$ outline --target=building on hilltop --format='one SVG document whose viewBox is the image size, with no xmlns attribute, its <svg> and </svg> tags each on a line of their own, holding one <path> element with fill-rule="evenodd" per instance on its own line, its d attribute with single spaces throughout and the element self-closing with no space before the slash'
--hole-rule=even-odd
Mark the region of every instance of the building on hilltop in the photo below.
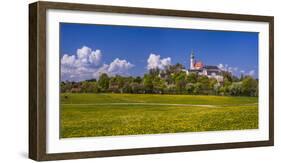
<svg viewBox="0 0 281 163">
<path fill-rule="evenodd" d="M 199 75 L 203 75 L 208 77 L 209 78 L 215 78 L 219 83 L 223 82 L 222 70 L 217 67 L 218 66 L 208 65 L 204 65 L 204 63 L 203 62 L 198 60 L 198 62 L 195 58 L 194 52 L 192 50 L 190 57 L 190 65 L 189 69 L 185 69 L 184 71 L 188 74 L 193 73 L 195 73 Z"/>
</svg>

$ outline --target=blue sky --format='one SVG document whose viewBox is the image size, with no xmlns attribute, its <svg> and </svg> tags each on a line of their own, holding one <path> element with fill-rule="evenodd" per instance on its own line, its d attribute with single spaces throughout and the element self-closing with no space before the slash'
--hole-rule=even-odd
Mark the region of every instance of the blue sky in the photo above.
<svg viewBox="0 0 281 163">
<path fill-rule="evenodd" d="M 157 67 L 161 68 L 161 65 L 180 63 L 189 69 L 189 60 L 190 52 L 193 50 L 195 54 L 195 58 L 202 61 L 206 65 L 218 65 L 224 69 L 228 69 L 238 76 L 241 73 L 248 74 L 257 77 L 258 71 L 258 33 L 248 32 L 212 31 L 204 30 L 179 29 L 163 28 L 139 27 L 117 26 L 94 25 L 86 24 L 77 24 L 61 23 L 60 28 L 60 49 L 62 73 L 62 80 L 73 80 L 77 81 L 97 77 L 99 73 L 106 72 L 112 75 L 118 74 L 123 75 L 141 76 L 146 73 L 149 67 Z"/>
</svg>

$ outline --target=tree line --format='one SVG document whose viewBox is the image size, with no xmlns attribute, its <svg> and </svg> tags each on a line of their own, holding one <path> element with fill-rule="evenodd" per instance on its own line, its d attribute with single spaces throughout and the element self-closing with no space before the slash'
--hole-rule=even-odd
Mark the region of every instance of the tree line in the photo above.
<svg viewBox="0 0 281 163">
<path fill-rule="evenodd" d="M 218 95 L 241 96 L 258 96 L 258 79 L 254 79 L 253 77 L 241 75 L 239 78 L 226 71 L 221 71 L 223 78 L 223 82 L 219 83 L 216 79 L 201 75 L 194 73 L 187 74 L 183 71 L 184 67 L 180 64 L 176 64 L 168 66 L 163 70 L 157 69 L 151 69 L 145 74 L 141 77 L 125 76 L 116 75 L 111 77 L 105 73 L 103 73 L 100 75 L 98 80 L 94 79 L 77 82 L 72 81 L 63 81 L 60 83 L 61 93 L 122 93 L 145 94 L 177 94 L 210 95 Z"/>
</svg>

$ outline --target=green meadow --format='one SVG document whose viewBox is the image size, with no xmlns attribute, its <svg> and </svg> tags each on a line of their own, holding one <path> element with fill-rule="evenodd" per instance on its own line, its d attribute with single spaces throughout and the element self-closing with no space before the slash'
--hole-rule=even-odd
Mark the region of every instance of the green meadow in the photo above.
<svg viewBox="0 0 281 163">
<path fill-rule="evenodd" d="M 61 102 L 61 138 L 83 137 L 106 136 L 127 135 L 150 134 L 189 132 L 211 131 L 230 130 L 258 129 L 258 97 L 242 97 L 220 96 L 183 95 L 130 94 L 101 94 L 63 93 L 60 98 Z"/>
</svg>

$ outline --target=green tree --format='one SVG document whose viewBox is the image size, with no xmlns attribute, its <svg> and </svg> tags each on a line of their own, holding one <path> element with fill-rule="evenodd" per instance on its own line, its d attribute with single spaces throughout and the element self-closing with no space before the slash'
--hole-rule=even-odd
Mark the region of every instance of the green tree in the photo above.
<svg viewBox="0 0 281 163">
<path fill-rule="evenodd" d="M 227 93 L 228 91 L 226 90 L 228 90 L 226 86 L 221 86 L 223 87 L 219 87 L 219 94 L 223 96 L 228 94 Z"/>
<path fill-rule="evenodd" d="M 172 74 L 180 73 L 184 68 L 184 66 L 182 64 L 178 63 L 174 64 L 176 65 L 171 65 L 168 67 L 167 68 L 169 69 Z"/>
<path fill-rule="evenodd" d="M 243 95 L 252 96 L 257 96 L 258 92 L 257 94 L 258 90 L 258 84 L 257 80 L 254 79 L 250 76 L 245 77 L 242 81 L 242 91 Z"/>
<path fill-rule="evenodd" d="M 67 82 L 61 82 L 60 86 L 60 90 L 62 93 L 66 93 L 71 91 L 72 87 L 73 87 L 71 82 L 65 81 Z"/>
<path fill-rule="evenodd" d="M 133 82 L 141 84 L 140 83 L 142 82 L 142 78 L 139 76 L 137 76 L 133 81 Z"/>
<path fill-rule="evenodd" d="M 155 77 L 159 75 L 160 73 L 160 69 L 158 68 L 152 68 L 154 69 L 149 69 L 149 74 L 150 76 Z"/>
<path fill-rule="evenodd" d="M 125 83 L 122 89 L 122 93 L 132 93 L 132 89 L 130 83 L 128 82 L 126 83 Z"/>
<path fill-rule="evenodd" d="M 130 86 L 132 90 L 132 93 L 144 93 L 144 89 L 142 83 L 132 82 L 134 83 L 130 83 Z"/>
<path fill-rule="evenodd" d="M 199 93 L 208 94 L 210 93 L 210 82 L 208 77 L 206 76 L 199 76 L 198 79 L 198 83 L 202 84 L 201 85 L 199 92 Z"/>
<path fill-rule="evenodd" d="M 209 81 L 209 87 L 211 91 L 212 89 L 212 93 L 215 94 L 218 92 L 214 92 L 218 90 L 214 87 L 219 86 L 218 81 L 216 79 L 212 78 L 210 78 Z"/>
<path fill-rule="evenodd" d="M 233 77 L 231 73 L 232 72 L 224 71 L 222 73 L 224 81 L 226 80 L 230 82 L 231 83 L 233 81 Z"/>
<path fill-rule="evenodd" d="M 186 73 L 182 71 L 177 74 L 175 74 L 175 82 L 176 88 L 178 92 L 183 93 L 185 91 L 186 83 L 187 85 L 186 78 Z"/>
<path fill-rule="evenodd" d="M 196 94 L 197 94 L 201 93 L 202 89 L 202 84 L 200 83 L 196 83 L 195 82 L 194 87 L 193 93 Z"/>
<path fill-rule="evenodd" d="M 229 94 L 233 96 L 238 96 L 242 94 L 242 82 L 233 82 L 229 87 Z"/>
<path fill-rule="evenodd" d="M 186 86 L 186 88 L 185 88 L 188 94 L 193 94 L 194 92 L 194 84 L 192 83 L 187 83 Z"/>
<path fill-rule="evenodd" d="M 120 93 L 120 88 L 118 84 L 117 78 L 116 77 L 112 77 L 111 79 L 110 77 L 109 84 L 108 91 L 115 93 Z"/>
<path fill-rule="evenodd" d="M 189 83 L 196 83 L 197 81 L 198 75 L 195 73 L 189 73 L 186 77 L 186 81 Z"/>
<path fill-rule="evenodd" d="M 143 83 L 145 91 L 145 93 L 152 93 L 153 91 L 153 79 L 151 75 L 147 74 L 145 74 L 143 79 Z"/>
<path fill-rule="evenodd" d="M 85 93 L 89 93 L 92 92 L 91 87 L 91 86 L 90 82 L 84 81 L 81 83 L 81 92 Z"/>
<path fill-rule="evenodd" d="M 110 79 L 106 73 L 102 73 L 99 78 L 98 82 L 98 86 L 100 87 L 103 92 L 106 92 L 109 87 L 109 81 Z"/>
<path fill-rule="evenodd" d="M 161 93 L 162 94 L 163 93 L 165 88 L 166 88 L 165 83 L 165 81 L 159 77 L 155 77 L 153 80 L 153 92 L 156 93 Z"/>
<path fill-rule="evenodd" d="M 213 87 L 213 92 L 215 95 L 219 95 L 221 86 L 219 83 L 216 83 Z"/>
<path fill-rule="evenodd" d="M 99 91 L 100 91 L 98 87 L 97 82 L 91 82 L 92 88 L 92 92 L 95 93 L 99 93 Z"/>
</svg>

